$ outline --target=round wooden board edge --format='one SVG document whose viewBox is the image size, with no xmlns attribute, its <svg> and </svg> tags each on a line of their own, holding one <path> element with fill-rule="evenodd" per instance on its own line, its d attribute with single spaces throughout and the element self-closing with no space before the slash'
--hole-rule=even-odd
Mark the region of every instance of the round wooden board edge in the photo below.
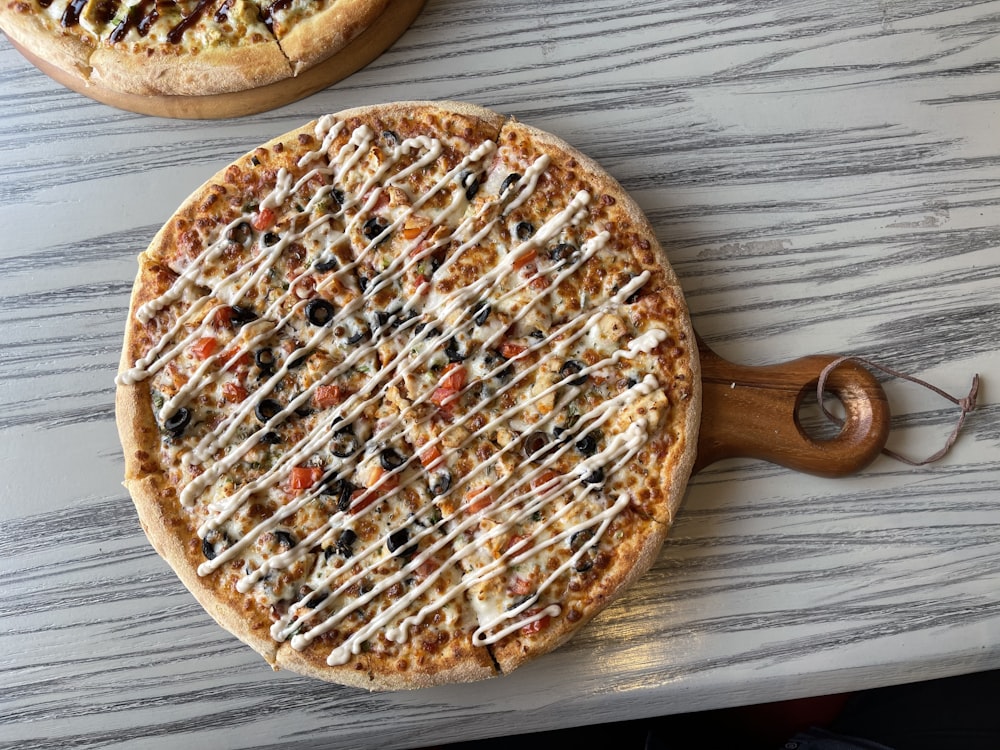
<svg viewBox="0 0 1000 750">
<path fill-rule="evenodd" d="M 138 114 L 178 119 L 223 119 L 240 117 L 271 110 L 301 99 L 340 81 L 374 61 L 406 31 L 420 13 L 427 0 L 396 0 L 362 33 L 334 55 L 300 74 L 265 86 L 236 92 L 203 96 L 140 95 L 125 93 L 101 86 L 66 72 L 41 59 L 7 36 L 12 46 L 33 65 L 54 80 L 72 90 L 104 104 Z"/>
</svg>

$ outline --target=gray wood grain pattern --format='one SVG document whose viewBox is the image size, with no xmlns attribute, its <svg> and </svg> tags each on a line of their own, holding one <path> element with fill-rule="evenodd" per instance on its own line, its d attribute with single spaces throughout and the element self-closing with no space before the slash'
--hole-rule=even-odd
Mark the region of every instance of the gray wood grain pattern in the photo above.
<svg viewBox="0 0 1000 750">
<path fill-rule="evenodd" d="M 1000 431 L 995 383 L 1000 366 L 1000 3 L 947 0 L 788 0 L 779 4 L 733 0 L 533 1 L 430 0 L 415 24 L 381 59 L 326 91 L 272 112 L 225 122 L 166 121 L 118 111 L 62 89 L 0 39 L 0 480 L 0 747 L 399 748 L 832 692 L 1000 667 Z M 469 100 L 563 136 L 609 169 L 646 209 L 682 281 L 697 328 L 716 351 L 732 361 L 757 365 L 824 351 L 865 356 L 964 395 L 974 371 L 983 376 L 980 404 L 950 455 L 918 470 L 884 457 L 856 477 L 822 480 L 746 459 L 717 463 L 695 477 L 655 568 L 566 647 L 506 678 L 471 686 L 375 695 L 273 672 L 204 613 L 146 542 L 120 480 L 123 468 L 113 420 L 113 382 L 136 254 L 187 194 L 237 155 L 318 115 L 356 105 L 411 98 Z M 958 414 L 951 404 L 916 386 L 886 378 L 894 416 L 890 447 L 921 457 L 939 447 Z"/>
</svg>

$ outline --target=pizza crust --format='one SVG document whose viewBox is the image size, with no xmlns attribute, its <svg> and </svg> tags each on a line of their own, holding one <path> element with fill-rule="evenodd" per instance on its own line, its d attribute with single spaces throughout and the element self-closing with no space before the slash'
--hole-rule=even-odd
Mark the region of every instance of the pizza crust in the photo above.
<svg viewBox="0 0 1000 750">
<path fill-rule="evenodd" d="M 456 144 L 464 137 L 493 137 L 499 145 L 479 192 L 504 176 L 506 158 L 521 158 L 524 165 L 544 152 L 552 162 L 534 187 L 545 206 L 576 180 L 583 180 L 592 194 L 590 220 L 615 231 L 606 253 L 631 253 L 637 267 L 651 275 L 633 314 L 671 321 L 671 336 L 635 359 L 661 364 L 655 375 L 667 395 L 674 416 L 643 445 L 637 459 L 646 479 L 639 474 L 615 485 L 616 496 L 629 502 L 609 517 L 608 542 L 593 547 L 594 565 L 552 586 L 540 600 L 545 627 L 526 627 L 475 644 L 468 605 L 438 610 L 439 624 L 418 623 L 403 641 L 376 635 L 346 663 L 328 664 L 331 649 L 345 643 L 345 633 L 323 636 L 302 648 L 272 639 L 269 614 L 232 588 L 243 571 L 224 567 L 209 576 L 198 575 L 202 549 L 170 478 L 178 474 L 166 461 L 147 380 L 118 385 L 115 410 L 126 461 L 126 483 L 150 542 L 209 613 L 221 625 L 262 655 L 269 664 L 308 676 L 367 689 L 397 690 L 484 679 L 509 672 L 561 645 L 626 590 L 655 561 L 681 499 L 694 462 L 701 398 L 697 348 L 680 285 L 640 208 L 598 164 L 558 138 L 474 105 L 454 102 L 399 102 L 347 110 L 334 116 L 347 127 L 330 143 L 330 155 L 343 147 L 352 129 L 365 124 L 374 138 L 404 139 L 426 130 L 430 122 L 442 132 L 443 158 L 457 159 Z M 288 170 L 290 183 L 307 178 L 311 162 L 299 163 L 301 155 L 319 146 L 315 122 L 271 140 L 217 173 L 190 196 L 143 253 L 132 297 L 120 368 L 125 374 L 164 332 L 164 324 L 139 325 L 135 320 L 138 307 L 161 296 L 207 245 L 197 234 L 231 227 L 254 195 L 259 203 L 280 170 Z M 504 597 L 504 579 L 487 579 L 476 591 L 487 597 Z M 396 394 L 391 408 L 416 408 L 404 395 Z M 563 564 L 567 552 L 555 545 L 552 565 Z M 562 523 L 567 537 L 575 528 L 572 514 Z M 470 556 L 464 574 L 474 573 L 477 564 Z M 446 513 L 463 501 L 441 506 Z M 486 461 L 488 454 L 480 454 L 473 463 Z M 386 532 L 373 530 L 372 540 Z M 389 556 L 384 565 L 396 565 Z"/>
<path fill-rule="evenodd" d="M 32 15 L 16 12 L 4 1 L 0 0 L 0 28 L 17 48 L 29 50 L 35 56 L 82 82 L 89 81 L 91 73 L 89 60 L 94 50 L 94 45 L 86 40 L 53 27 L 49 19 L 43 15 Z"/>
<path fill-rule="evenodd" d="M 201 96 L 234 92 L 265 86 L 293 76 L 292 69 L 276 41 L 252 45 L 218 48 L 208 48 L 191 55 L 165 53 L 155 48 L 150 55 L 139 55 L 126 48 L 115 46 L 103 46 L 94 51 L 89 60 L 93 83 L 124 93 L 140 95 Z"/>
<path fill-rule="evenodd" d="M 292 63 L 293 75 L 297 75 L 325 60 L 343 48 L 373 24 L 378 23 L 390 4 L 389 0 L 337 0 L 321 11 L 292 25 L 287 33 L 279 36 L 281 48 Z"/>
</svg>

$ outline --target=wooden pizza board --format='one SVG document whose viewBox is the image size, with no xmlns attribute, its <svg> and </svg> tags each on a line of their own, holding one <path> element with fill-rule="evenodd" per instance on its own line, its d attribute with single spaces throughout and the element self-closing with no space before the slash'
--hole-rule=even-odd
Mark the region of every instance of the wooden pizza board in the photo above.
<svg viewBox="0 0 1000 750">
<path fill-rule="evenodd" d="M 14 47 L 32 64 L 51 78 L 70 89 L 102 103 L 139 114 L 182 119 L 219 119 L 239 117 L 270 110 L 298 100 L 340 81 L 373 61 L 404 33 L 420 12 L 426 0 L 394 0 L 369 27 L 345 47 L 326 60 L 296 76 L 264 86 L 237 92 L 200 96 L 141 95 L 124 93 L 94 83 L 59 69 L 25 49 L 8 37 Z"/>
<path fill-rule="evenodd" d="M 812 355 L 789 362 L 763 366 L 746 366 L 732 363 L 719 356 L 699 336 L 698 343 L 702 374 L 702 413 L 694 472 L 724 458 L 742 457 L 763 459 L 798 471 L 828 477 L 848 476 L 865 468 L 881 453 L 890 432 L 890 411 L 886 395 L 877 379 L 866 369 L 850 360 L 842 362 L 829 372 L 824 389 L 841 402 L 846 417 L 837 435 L 827 439 L 810 436 L 802 426 L 800 408 L 810 394 L 816 394 L 818 381 L 824 368 L 842 357 L 834 355 Z"/>
</svg>

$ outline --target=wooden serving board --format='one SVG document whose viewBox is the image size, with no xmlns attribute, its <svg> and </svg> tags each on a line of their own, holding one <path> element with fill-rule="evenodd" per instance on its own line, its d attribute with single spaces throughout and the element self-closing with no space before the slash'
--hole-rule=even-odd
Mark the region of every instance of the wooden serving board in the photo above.
<svg viewBox="0 0 1000 750">
<path fill-rule="evenodd" d="M 800 407 L 810 394 L 815 394 L 821 371 L 839 355 L 811 355 L 785 363 L 763 366 L 744 366 L 727 361 L 716 353 L 699 337 L 698 342 L 702 373 L 702 414 L 694 472 L 722 459 L 737 457 L 759 458 L 802 472 L 830 477 L 846 476 L 858 472 L 872 462 L 883 449 L 890 431 L 890 412 L 887 397 L 879 382 L 867 369 L 851 361 L 844 361 L 829 373 L 824 389 L 843 404 L 845 418 L 838 434 L 828 439 L 818 439 L 806 433 L 800 419 Z"/>
<path fill-rule="evenodd" d="M 8 37 L 12 45 L 32 64 L 51 78 L 70 89 L 102 103 L 139 114 L 180 119 L 219 119 L 239 117 L 271 110 L 313 94 L 345 78 L 373 61 L 404 33 L 420 12 L 427 0 L 394 0 L 369 27 L 345 47 L 326 60 L 296 76 L 264 86 L 237 92 L 200 96 L 140 95 L 120 92 L 63 71 L 35 55 Z"/>
</svg>

